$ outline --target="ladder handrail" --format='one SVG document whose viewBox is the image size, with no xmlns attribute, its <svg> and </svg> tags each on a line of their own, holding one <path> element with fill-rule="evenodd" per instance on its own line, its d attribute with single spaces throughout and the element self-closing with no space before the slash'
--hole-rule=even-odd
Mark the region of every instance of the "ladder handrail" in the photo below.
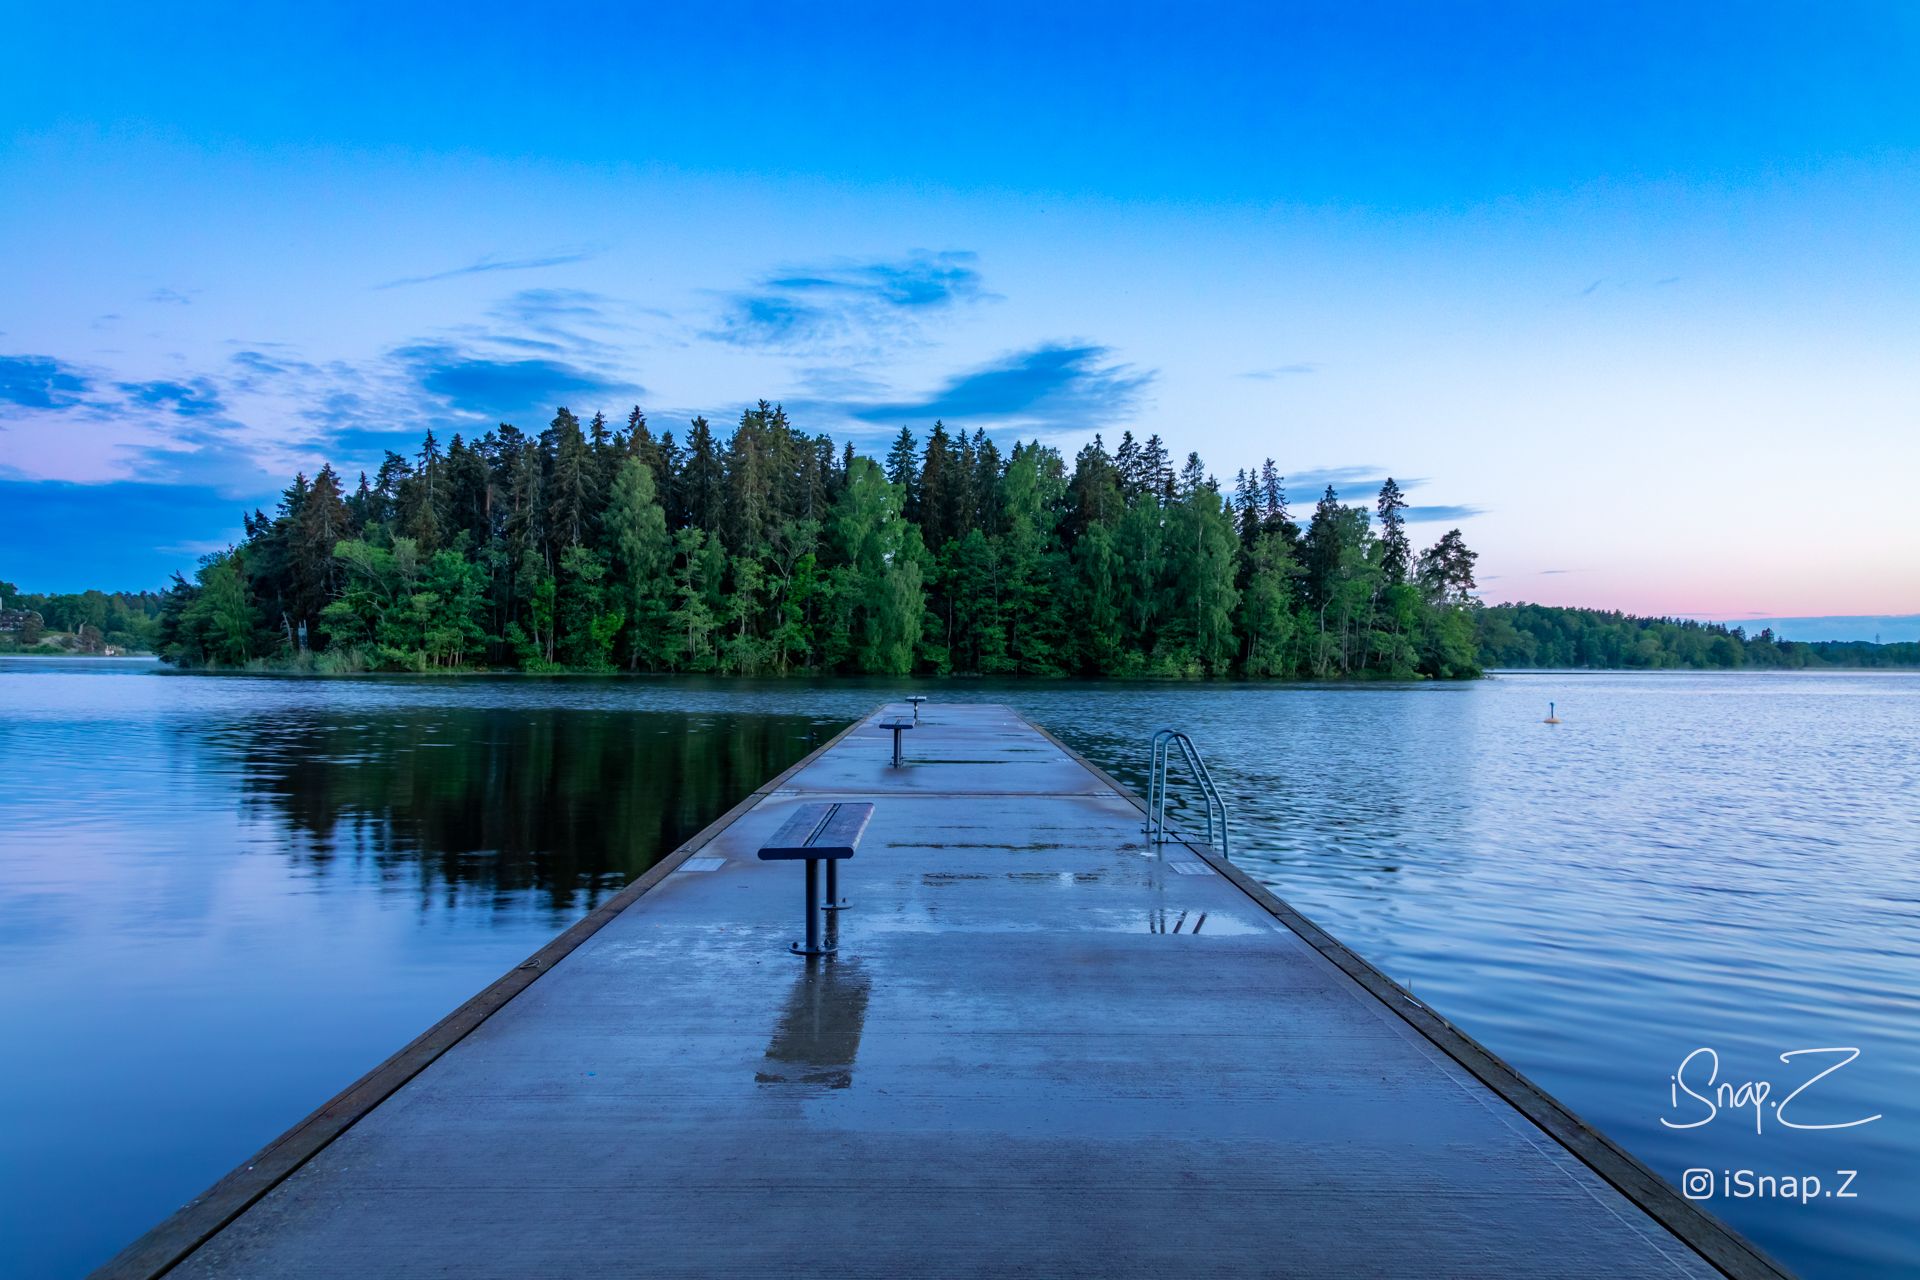
<svg viewBox="0 0 1920 1280">
<path fill-rule="evenodd" d="M 1219 810 L 1221 855 L 1231 861 L 1228 811 L 1223 798 L 1197 746 L 1186 733 L 1170 728 L 1163 728 L 1154 734 L 1150 743 L 1150 765 L 1147 830 L 1154 844 L 1165 844 L 1169 838 L 1182 838 L 1168 827 L 1166 817 L 1172 749 L 1177 746 L 1190 774 L 1201 791 L 1205 807 L 1206 843 L 1212 848 L 1215 808 Z"/>
</svg>

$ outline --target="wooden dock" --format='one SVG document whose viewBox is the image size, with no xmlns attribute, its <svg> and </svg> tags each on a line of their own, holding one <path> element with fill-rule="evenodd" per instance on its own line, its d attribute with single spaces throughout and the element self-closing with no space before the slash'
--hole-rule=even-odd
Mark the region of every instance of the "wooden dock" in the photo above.
<svg viewBox="0 0 1920 1280">
<path fill-rule="evenodd" d="M 939 1276 L 1664 1277 L 1782 1275 L 1764 1257 L 1278 900 L 1203 850 L 1144 845 L 1137 804 L 1111 780 L 1005 706 L 929 703 L 894 769 L 885 709 L 830 742 L 107 1265 L 104 1277 L 178 1277 Z M 801 926 L 800 868 L 754 855 L 800 802 L 872 800 L 875 816 L 856 857 L 841 864 L 836 956 L 806 961 L 787 953 Z"/>
</svg>

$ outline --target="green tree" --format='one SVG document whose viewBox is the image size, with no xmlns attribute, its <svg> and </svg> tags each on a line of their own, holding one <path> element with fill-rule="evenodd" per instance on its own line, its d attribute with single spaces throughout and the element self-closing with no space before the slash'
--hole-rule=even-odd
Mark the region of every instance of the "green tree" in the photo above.
<svg viewBox="0 0 1920 1280">
<path fill-rule="evenodd" d="M 903 427 L 886 456 L 885 472 L 887 480 L 899 491 L 903 517 L 911 522 L 919 520 L 920 496 L 920 478 L 918 466 L 918 447 L 914 436 L 909 428 Z"/>
<path fill-rule="evenodd" d="M 681 529 L 674 537 L 675 564 L 672 581 L 675 606 L 670 616 L 674 627 L 674 648 L 670 655 L 671 664 L 678 670 L 707 671 L 715 667 L 714 634 L 720 622 L 716 604 L 720 595 L 726 560 L 724 546 L 696 526 Z"/>
<path fill-rule="evenodd" d="M 547 505 L 547 530 L 556 560 L 565 549 L 585 545 L 592 531 L 592 517 L 600 503 L 594 454 L 575 416 L 563 406 L 551 423 L 553 446 L 551 473 L 546 489 Z"/>
<path fill-rule="evenodd" d="M 190 646 L 207 665 L 239 667 L 255 656 L 258 625 L 244 568 L 244 554 L 234 549 L 208 557 L 196 573 L 199 590 L 185 613 L 194 638 Z"/>
<path fill-rule="evenodd" d="M 1400 488 L 1392 477 L 1388 477 L 1381 488 L 1376 505 L 1379 524 L 1380 562 L 1383 576 L 1387 584 L 1396 585 L 1407 581 L 1412 565 L 1412 552 L 1405 529 L 1405 512 L 1407 504 Z"/>
<path fill-rule="evenodd" d="M 1251 552 L 1247 583 L 1240 602 L 1242 631 L 1245 638 L 1244 671 L 1251 677 L 1286 677 L 1296 674 L 1294 645 L 1298 624 L 1293 610 L 1294 582 L 1300 571 L 1287 540 L 1275 531 L 1258 533 Z"/>
<path fill-rule="evenodd" d="M 686 457 L 680 475 L 680 487 L 685 499 L 685 523 L 710 534 L 719 530 L 725 510 L 724 467 L 709 424 L 704 417 L 696 417 L 692 422 L 688 437 Z"/>
<path fill-rule="evenodd" d="M 653 471 L 644 459 L 630 456 L 618 470 L 603 522 L 612 555 L 611 590 L 627 620 L 627 667 L 657 669 L 666 666 L 671 649 L 671 603 L 667 590 L 667 574 L 674 552 L 664 512 L 656 500 Z"/>
<path fill-rule="evenodd" d="M 833 528 L 842 567 L 834 586 L 857 670 L 880 674 L 905 674 L 910 668 L 924 617 L 924 584 L 917 530 L 908 544 L 909 528 L 901 516 L 901 495 L 870 459 L 856 458 L 834 514 Z"/>
<path fill-rule="evenodd" d="M 583 545 L 573 545 L 562 553 L 557 576 L 557 610 L 556 633 L 559 638 L 559 658 L 565 665 L 582 670 L 598 672 L 612 670 L 611 652 L 626 623 L 625 609 L 608 599 L 606 562 L 599 553 Z"/>
</svg>

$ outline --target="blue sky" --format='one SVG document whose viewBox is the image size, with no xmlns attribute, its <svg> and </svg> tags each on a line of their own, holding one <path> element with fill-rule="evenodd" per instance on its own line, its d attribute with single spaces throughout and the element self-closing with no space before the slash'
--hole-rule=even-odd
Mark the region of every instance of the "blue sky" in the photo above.
<svg viewBox="0 0 1920 1280">
<path fill-rule="evenodd" d="M 1222 474 L 1272 455 L 1302 507 L 1329 481 L 1357 499 L 1389 472 L 1408 487 L 1431 535 L 1457 522 L 1481 553 L 1485 596 L 1731 618 L 1920 611 L 1920 507 L 1886 487 L 1920 474 L 1920 11 L 1899 5 L 1525 6 L 973 7 L 935 14 L 888 6 L 695 6 L 644 16 L 620 6 L 466 7 L 457 22 L 374 6 L 11 11 L 0 63 L 0 575 L 33 588 L 152 584 L 238 533 L 238 515 L 326 457 L 351 472 L 422 432 L 542 425 L 556 403 L 617 415 L 637 401 L 663 427 L 777 398 L 807 427 L 871 443 L 934 418 L 1076 446 L 1094 432 L 1157 431 Z"/>
</svg>

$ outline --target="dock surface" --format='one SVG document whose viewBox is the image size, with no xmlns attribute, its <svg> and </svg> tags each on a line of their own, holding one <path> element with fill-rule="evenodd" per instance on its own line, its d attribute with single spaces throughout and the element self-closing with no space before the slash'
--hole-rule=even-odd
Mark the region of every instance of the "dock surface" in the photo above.
<svg viewBox="0 0 1920 1280">
<path fill-rule="evenodd" d="M 1139 809 L 1106 778 L 1005 706 L 928 703 L 892 769 L 889 707 L 865 720 L 666 863 L 611 913 L 398 1068 L 333 1105 L 107 1269 L 184 1277 L 909 1276 L 1689 1277 L 1744 1273 L 1740 1242 L 1707 1219 L 1671 1230 L 1631 1187 L 1625 1193 L 1362 982 L 1228 866 L 1186 846 L 1147 847 Z M 801 868 L 755 855 L 799 803 L 868 799 L 877 809 L 857 856 L 841 864 L 836 956 L 809 962 L 787 953 L 801 929 Z"/>
</svg>

